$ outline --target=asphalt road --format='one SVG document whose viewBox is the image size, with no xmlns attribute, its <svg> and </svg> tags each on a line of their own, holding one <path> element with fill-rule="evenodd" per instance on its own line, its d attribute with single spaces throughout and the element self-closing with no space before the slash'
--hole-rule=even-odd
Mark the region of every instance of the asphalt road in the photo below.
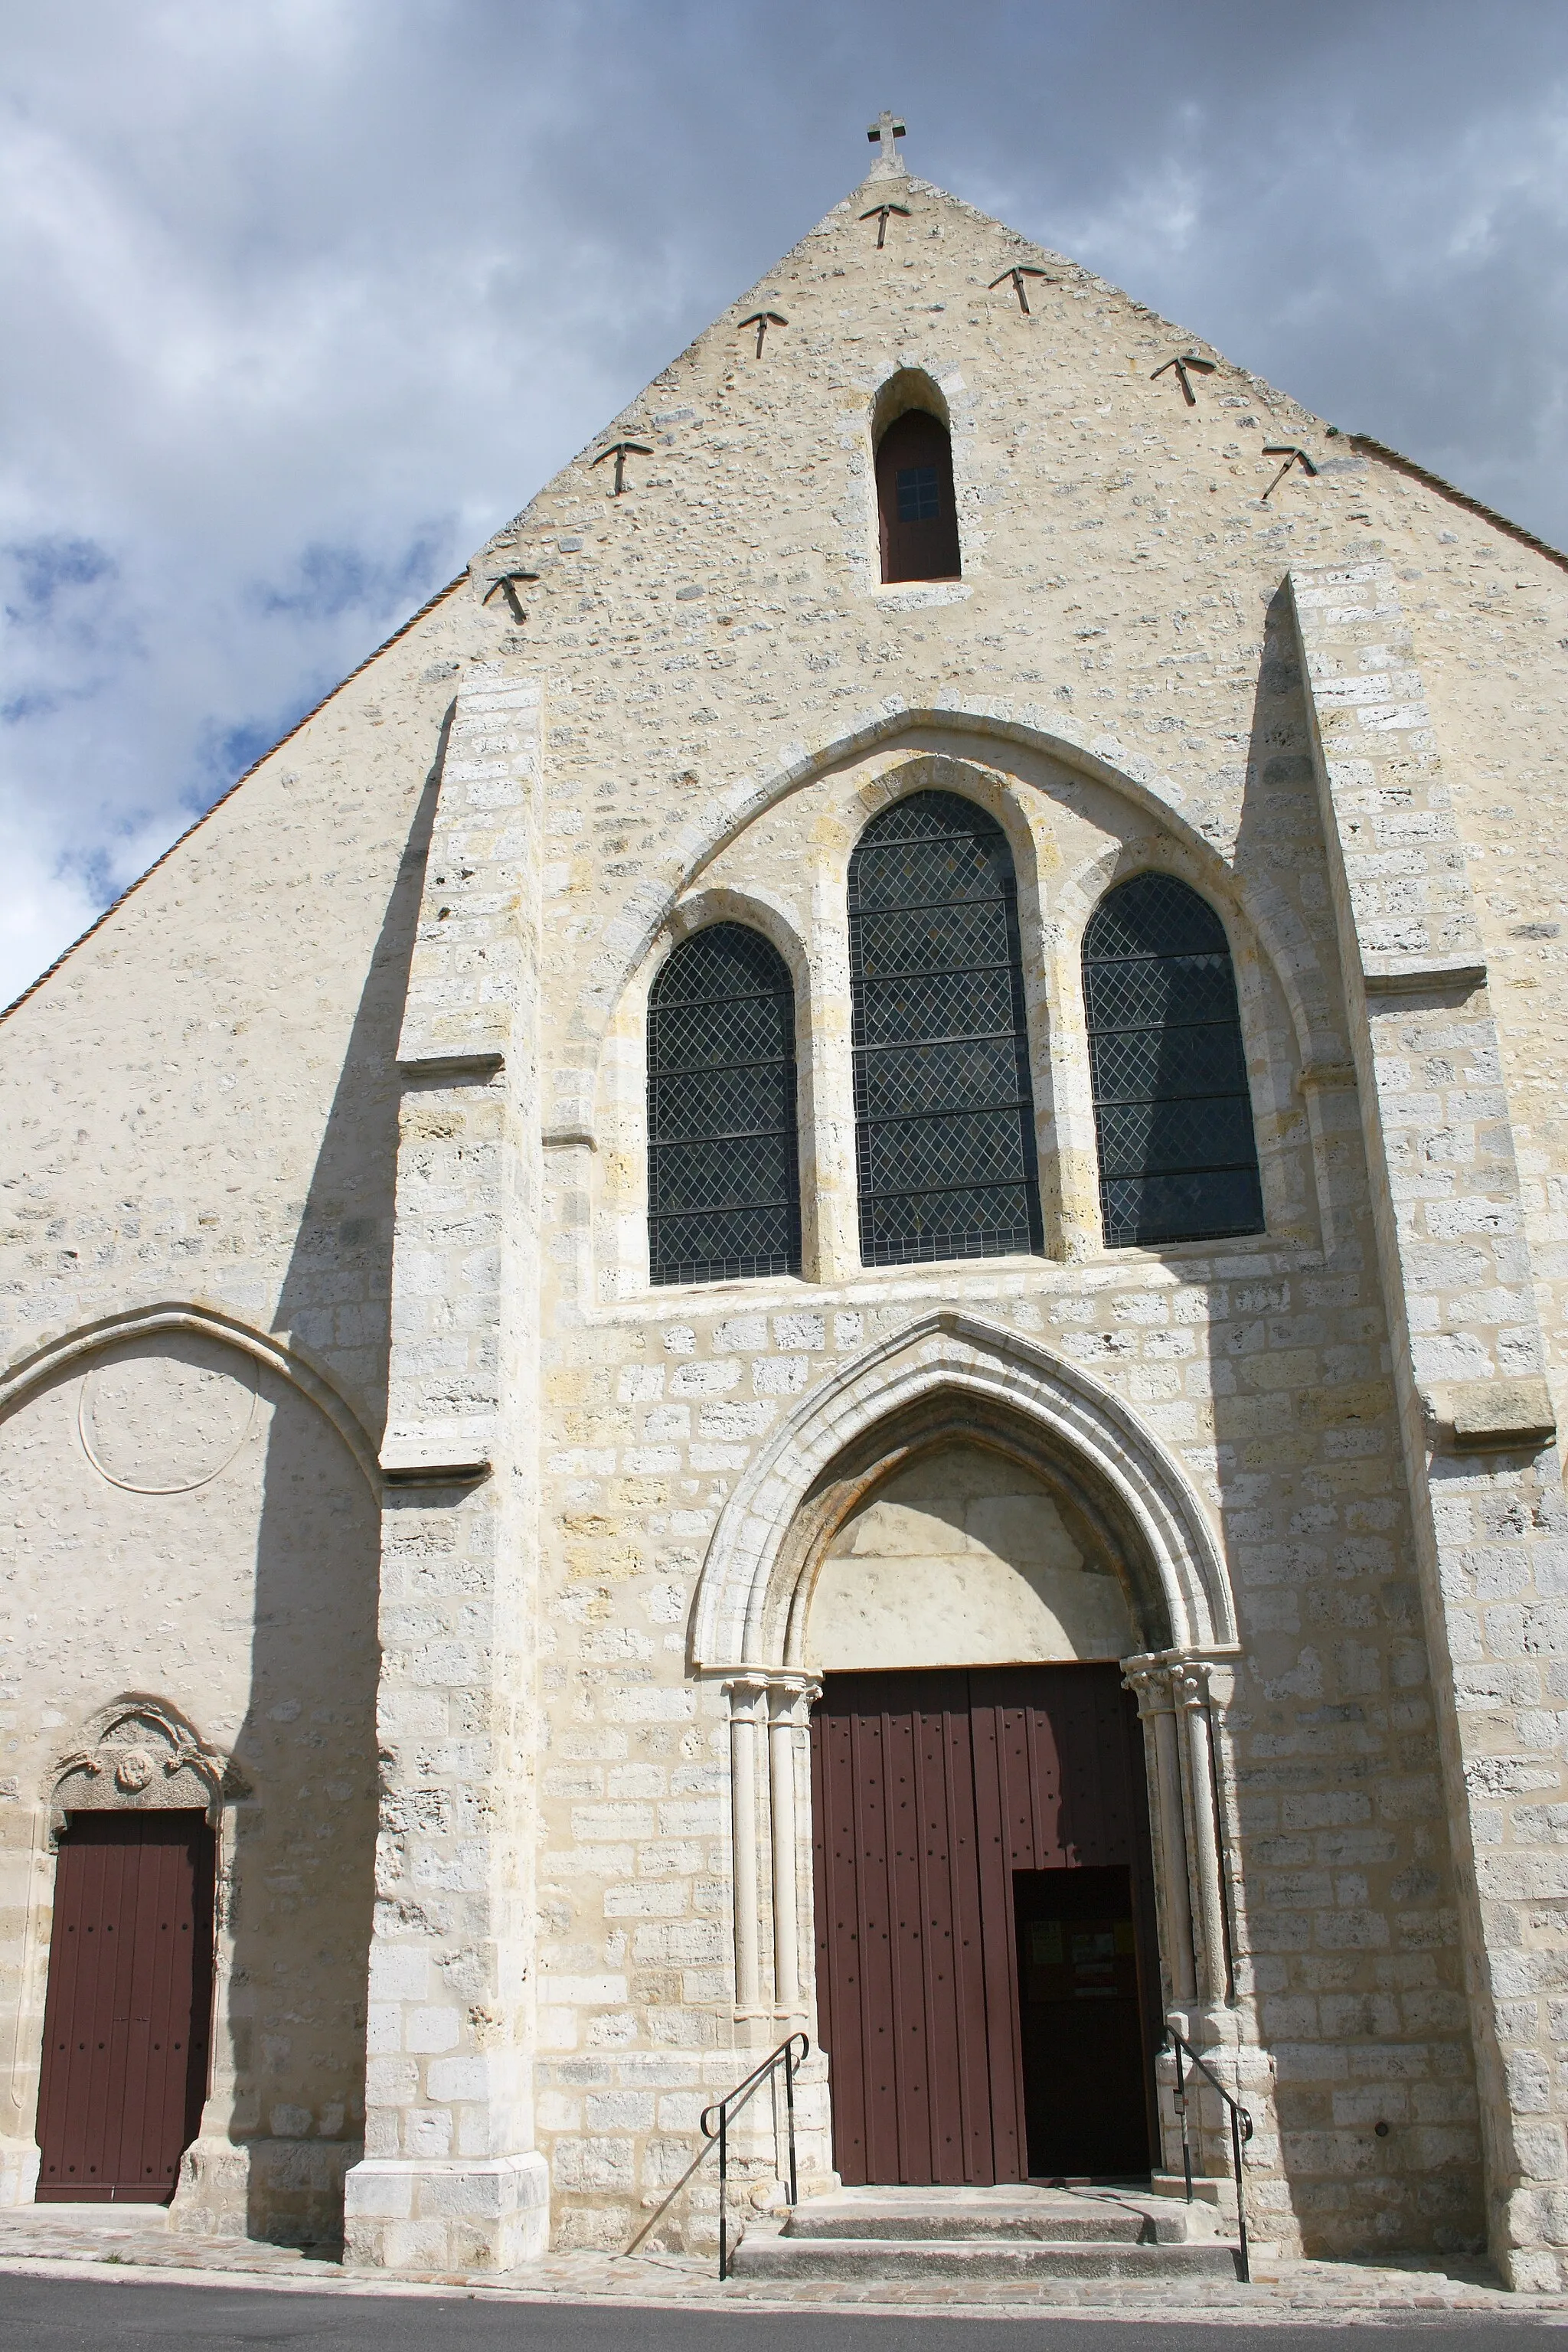
<svg viewBox="0 0 1568 2352">
<path fill-rule="evenodd" d="M 738 2307 L 732 2313 L 644 2307 L 522 2305 L 458 2297 L 363 2296 L 2 2275 L 0 2279 L 0 2352 L 122 2352 L 199 2346 L 205 2352 L 242 2352 L 242 2347 L 279 2346 L 311 2352 L 733 2352 L 737 2331 L 745 2334 L 744 2352 L 1169 2352 L 1175 2315 L 1125 2321 L 1037 2316 L 984 2319 L 833 2314 L 777 2315 Z M 1218 2352 L 1523 2352 L 1540 2338 L 1541 2323 L 1436 2315 L 1415 2325 L 1226 2325 Z M 1213 2324 L 1197 2322 L 1212 2345 Z"/>
</svg>

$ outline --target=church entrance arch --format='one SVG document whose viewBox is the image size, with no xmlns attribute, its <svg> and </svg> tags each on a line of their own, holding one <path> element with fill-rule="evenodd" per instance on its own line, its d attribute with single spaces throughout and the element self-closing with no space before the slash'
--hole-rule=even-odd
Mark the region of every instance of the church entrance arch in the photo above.
<svg viewBox="0 0 1568 2352">
<path fill-rule="evenodd" d="M 828 2057 L 835 2165 L 846 2180 L 973 2183 L 1041 2177 L 1144 2175 L 1163 2162 L 1152 2063 L 1166 2016 L 1197 2031 L 1230 1993 L 1214 1772 L 1215 1699 L 1235 1637 L 1229 1591 L 1204 1511 L 1178 1467 L 1120 1402 L 1069 1364 L 973 1318 L 942 1312 L 868 1353 L 805 1402 L 736 1488 L 714 1533 L 691 1620 L 694 1670 L 721 1678 L 730 1701 L 737 2015 L 759 2042 L 803 2020 Z"/>
</svg>

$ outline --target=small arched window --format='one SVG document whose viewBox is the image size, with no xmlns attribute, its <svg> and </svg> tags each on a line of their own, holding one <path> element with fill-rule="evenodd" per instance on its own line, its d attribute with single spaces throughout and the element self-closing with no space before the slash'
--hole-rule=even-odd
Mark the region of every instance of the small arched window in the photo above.
<svg viewBox="0 0 1568 2352">
<path fill-rule="evenodd" d="M 962 569 L 949 433 L 938 417 L 923 409 L 908 409 L 889 425 L 877 446 L 876 466 L 883 583 L 956 579 Z"/>
<path fill-rule="evenodd" d="M 1223 923 L 1205 900 L 1175 877 L 1150 871 L 1110 890 L 1096 909 L 1084 937 L 1084 973 L 1105 1239 L 1110 1247 L 1232 1236 L 1263 1230 L 1261 1189 L 1232 963 Z"/>
<path fill-rule="evenodd" d="M 650 1270 L 654 1284 L 691 1283 L 799 1273 L 801 1261 L 794 992 L 787 968 L 771 942 L 743 925 L 721 922 L 698 931 L 673 951 L 653 984 L 648 1013 L 648 1167 Z"/>
<path fill-rule="evenodd" d="M 995 821 L 964 797 L 924 792 L 901 800 L 868 824 L 851 859 L 848 895 L 860 1232 L 863 1263 L 879 1265 L 1040 1251 L 1042 1239 L 1014 868 L 1005 836 Z"/>
</svg>

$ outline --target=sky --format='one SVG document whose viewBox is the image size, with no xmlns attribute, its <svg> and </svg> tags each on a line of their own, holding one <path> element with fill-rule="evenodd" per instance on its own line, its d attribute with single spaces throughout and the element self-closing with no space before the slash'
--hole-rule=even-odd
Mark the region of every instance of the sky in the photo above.
<svg viewBox="0 0 1568 2352">
<path fill-rule="evenodd" d="M 1552 541 L 1568 546 L 1568 7 L 1533 0 L 0 0 L 0 1003 L 24 987 L 203 810 L 866 173 L 866 122 L 886 104 L 904 116 L 910 167 L 1106 277 L 1342 426 L 1383 438 Z"/>
</svg>

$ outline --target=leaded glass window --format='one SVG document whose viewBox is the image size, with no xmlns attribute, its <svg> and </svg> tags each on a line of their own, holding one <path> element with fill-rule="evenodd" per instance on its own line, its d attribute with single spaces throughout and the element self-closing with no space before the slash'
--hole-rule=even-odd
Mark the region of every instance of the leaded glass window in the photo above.
<svg viewBox="0 0 1568 2352">
<path fill-rule="evenodd" d="M 648 1013 L 648 1159 L 650 1271 L 654 1284 L 688 1283 L 799 1273 L 801 1261 L 794 992 L 785 963 L 767 940 L 743 925 L 721 922 L 699 931 L 677 948 L 655 980 Z"/>
<path fill-rule="evenodd" d="M 1117 887 L 1100 901 L 1085 933 L 1084 976 L 1106 1244 L 1113 1246 L 1222 1237 L 1262 1231 L 1264 1223 L 1256 1145 L 1231 957 L 1221 919 L 1194 891 L 1171 876 L 1149 872 Z"/>
<path fill-rule="evenodd" d="M 861 1250 L 865 1264 L 880 1265 L 1040 1251 L 1041 1227 L 1014 867 L 1002 828 L 978 806 L 955 794 L 924 792 L 901 800 L 868 824 L 853 856 L 849 878 L 849 922 Z"/>
</svg>

